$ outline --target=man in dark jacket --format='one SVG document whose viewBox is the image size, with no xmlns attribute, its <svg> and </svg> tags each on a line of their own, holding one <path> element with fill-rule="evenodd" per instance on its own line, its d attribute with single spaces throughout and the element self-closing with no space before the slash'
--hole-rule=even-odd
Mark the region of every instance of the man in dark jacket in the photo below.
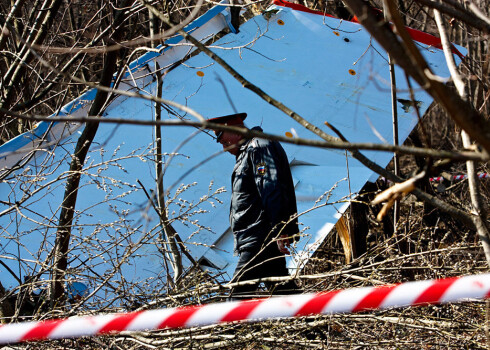
<svg viewBox="0 0 490 350">
<path fill-rule="evenodd" d="M 239 260 L 232 281 L 237 282 L 270 277 L 289 276 L 286 266 L 285 254 L 289 254 L 287 247 L 291 241 L 298 237 L 298 229 L 296 200 L 293 182 L 288 160 L 285 151 L 278 142 L 258 138 L 246 139 L 241 135 L 225 131 L 215 132 L 218 141 L 226 151 L 236 156 L 236 162 L 232 176 L 232 195 L 230 209 L 230 223 L 235 239 L 235 250 L 239 255 Z M 299 293 L 300 289 L 291 281 L 276 283 L 269 281 L 264 281 L 270 293 L 281 294 Z M 246 117 L 245 113 L 210 119 L 210 122 L 240 127 L 245 127 L 243 121 Z M 232 299 L 251 298 L 259 283 L 239 285 L 232 290 Z M 263 131 L 259 126 L 252 129 Z"/>
</svg>

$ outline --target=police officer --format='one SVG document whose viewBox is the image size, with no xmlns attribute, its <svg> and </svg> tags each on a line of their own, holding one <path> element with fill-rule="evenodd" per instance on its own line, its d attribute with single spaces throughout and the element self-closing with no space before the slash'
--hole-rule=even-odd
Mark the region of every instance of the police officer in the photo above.
<svg viewBox="0 0 490 350">
<path fill-rule="evenodd" d="M 290 276 L 286 267 L 285 254 L 289 254 L 287 246 L 298 237 L 297 207 L 293 181 L 286 153 L 278 142 L 258 138 L 246 139 L 241 135 L 226 131 L 215 131 L 217 142 L 222 144 L 224 150 L 237 157 L 232 176 L 232 193 L 230 209 L 230 222 L 235 240 L 235 251 L 240 257 L 232 281 L 237 282 L 277 276 Z M 270 293 L 279 294 L 299 293 L 301 291 L 293 280 L 280 283 L 264 281 Z M 207 121 L 231 126 L 244 127 L 245 112 L 211 119 Z M 255 283 L 240 285 L 232 289 L 231 299 L 250 298 L 259 286 Z M 252 129 L 263 131 L 259 126 Z"/>
</svg>

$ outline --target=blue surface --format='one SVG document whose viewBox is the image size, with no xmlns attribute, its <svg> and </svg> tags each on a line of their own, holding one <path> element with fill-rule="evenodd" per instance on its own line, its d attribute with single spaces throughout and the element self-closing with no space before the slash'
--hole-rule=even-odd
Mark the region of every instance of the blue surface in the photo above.
<svg viewBox="0 0 490 350">
<path fill-rule="evenodd" d="M 377 137 L 392 140 L 389 74 L 386 56 L 361 25 L 279 7 L 279 12 L 268 21 L 260 15 L 240 26 L 240 34 L 227 34 L 213 45 L 215 52 L 247 79 L 324 131 L 331 134 L 323 122 L 328 121 L 353 142 L 384 142 Z M 84 272 L 68 277 L 76 281 L 82 279 L 92 291 L 106 277 L 110 284 L 102 289 L 106 295 L 113 295 L 116 283 L 123 279 L 137 283 L 129 293 L 152 292 L 165 284 L 167 273 L 158 245 L 158 219 L 139 183 L 143 184 L 148 193 L 155 189 L 154 136 L 152 127 L 101 124 L 87 161 L 82 179 L 74 225 L 70 266 Z M 234 159 L 229 153 L 212 158 L 219 147 L 211 136 L 202 132 L 195 134 L 196 128 L 162 127 L 165 166 L 164 187 L 171 190 L 168 200 L 169 217 L 195 259 L 205 257 L 220 266 L 225 278 L 233 272 L 236 259 L 233 255 L 233 237 L 228 231 L 229 185 Z M 0 204 L 0 258 L 22 277 L 38 272 L 43 261 L 52 247 L 70 156 L 78 137 L 78 133 L 59 142 L 55 153 L 41 153 L 28 165 L 0 184 L 0 192 L 5 201 L 22 203 L 20 210 Z M 294 257 L 290 259 L 291 267 L 300 266 L 321 242 L 347 207 L 352 197 L 373 174 L 344 152 L 285 144 L 295 181 L 304 238 L 296 245 Z M 319 138 L 241 85 L 207 56 L 198 54 L 166 74 L 163 83 L 163 96 L 187 106 L 208 117 L 246 111 L 248 126 L 261 125 L 266 132 L 282 135 L 291 132 L 306 138 Z M 106 110 L 107 116 L 146 120 L 153 119 L 154 108 L 151 102 L 142 99 L 120 97 Z M 421 50 L 438 76 L 449 77 L 442 51 L 421 46 Z M 416 115 L 398 104 L 400 140 L 404 140 L 416 123 Z M 398 99 L 409 99 L 404 74 L 397 67 Z M 383 152 L 363 152 L 382 167 L 387 165 L 392 156 Z M 423 114 L 433 100 L 418 88 L 415 94 Z M 2 271 L 2 282 L 6 288 L 17 283 Z M 148 93 L 156 93 L 155 82 L 143 88 Z M 221 187 L 225 192 L 207 197 Z M 176 119 L 169 112 L 163 118 Z M 192 119 L 180 111 L 182 119 Z M 92 271 L 84 265 L 89 260 Z M 182 175 L 191 170 L 183 180 Z M 131 257 L 123 258 L 130 251 Z"/>
</svg>

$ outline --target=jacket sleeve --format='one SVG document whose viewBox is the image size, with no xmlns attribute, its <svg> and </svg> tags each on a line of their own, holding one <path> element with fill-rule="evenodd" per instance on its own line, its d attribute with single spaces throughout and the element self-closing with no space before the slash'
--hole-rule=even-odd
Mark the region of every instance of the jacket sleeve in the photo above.
<svg viewBox="0 0 490 350">
<path fill-rule="evenodd" d="M 292 235 L 298 233 L 297 224 L 289 225 L 287 230 L 280 231 L 288 221 L 292 214 L 291 209 L 293 200 L 296 208 L 294 189 L 292 186 L 285 183 L 284 179 L 291 176 L 279 173 L 285 171 L 290 172 L 289 165 L 285 153 L 279 151 L 271 142 L 264 144 L 259 143 L 259 146 L 252 149 L 251 158 L 256 186 L 261 199 L 263 209 L 273 229 L 272 237 L 276 237 L 281 231 L 281 234 Z M 290 229 L 296 225 L 296 229 L 293 233 Z"/>
</svg>

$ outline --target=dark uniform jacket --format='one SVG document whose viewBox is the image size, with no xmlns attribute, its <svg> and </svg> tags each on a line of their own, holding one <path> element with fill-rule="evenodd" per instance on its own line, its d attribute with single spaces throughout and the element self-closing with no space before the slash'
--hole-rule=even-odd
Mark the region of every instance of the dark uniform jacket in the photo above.
<svg viewBox="0 0 490 350">
<path fill-rule="evenodd" d="M 291 220 L 291 216 L 296 214 L 297 210 L 294 186 L 287 156 L 283 148 L 278 142 L 254 138 L 241 145 L 232 176 L 232 194 L 230 214 L 231 227 L 235 237 L 235 248 L 238 253 L 245 250 L 259 249 L 265 242 L 284 234 L 290 237 L 298 234 L 298 223 L 296 218 Z M 263 130 L 256 126 L 254 130 Z"/>
</svg>

